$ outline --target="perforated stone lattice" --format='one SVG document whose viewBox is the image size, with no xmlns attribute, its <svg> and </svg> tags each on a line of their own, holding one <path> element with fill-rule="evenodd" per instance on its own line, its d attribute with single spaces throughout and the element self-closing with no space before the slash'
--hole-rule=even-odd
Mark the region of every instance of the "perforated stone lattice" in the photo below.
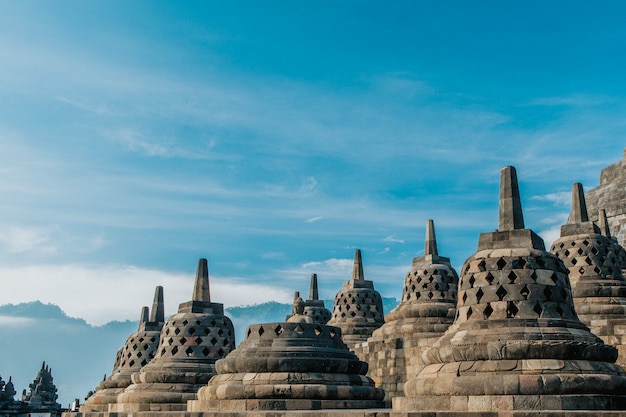
<svg viewBox="0 0 626 417">
<path fill-rule="evenodd" d="M 173 316 L 165 325 L 161 333 L 162 339 L 158 349 L 158 357 L 164 358 L 168 357 L 173 358 L 193 357 L 198 358 L 222 358 L 235 348 L 234 331 L 231 320 L 223 316 L 219 317 L 199 318 L 195 316 L 191 318 Z"/>
<path fill-rule="evenodd" d="M 594 276 L 599 275 L 606 277 L 615 277 L 619 279 L 623 279 L 622 270 L 622 260 L 617 252 L 614 244 L 607 238 L 601 235 L 581 237 L 576 235 L 563 237 L 554 242 L 549 251 L 561 259 L 570 272 L 570 277 Z"/>
<path fill-rule="evenodd" d="M 130 369 L 137 369 L 143 367 L 155 357 L 159 343 L 160 332 L 156 331 L 144 331 L 132 334 L 126 342 L 121 352 L 119 370 Z"/>
<path fill-rule="evenodd" d="M 368 289 L 352 289 L 348 291 L 342 291 L 337 294 L 334 301 L 333 322 L 337 322 L 359 318 L 369 321 L 376 322 L 383 322 L 384 318 L 382 308 L 382 298 L 378 292 Z"/>
<path fill-rule="evenodd" d="M 435 301 L 446 300 L 455 300 L 457 295 L 457 290 L 458 276 L 454 270 L 443 265 L 431 266 L 424 268 L 411 269 L 406 275 L 402 299 L 402 303 L 426 300 L 431 300 Z"/>
<path fill-rule="evenodd" d="M 457 309 L 457 320 L 478 321 L 492 319 L 501 319 L 514 318 L 518 316 L 526 318 L 561 318 L 575 320 L 577 316 L 572 307 L 572 296 L 566 271 L 557 258 L 548 255 L 537 257 L 530 256 L 482 258 L 477 256 L 467 262 L 463 269 L 464 273 L 459 283 L 459 289 Z"/>
<path fill-rule="evenodd" d="M 324 307 L 310 306 L 305 306 L 303 314 L 310 317 L 314 323 L 326 323 L 330 320 L 332 315 L 330 311 Z"/>
</svg>

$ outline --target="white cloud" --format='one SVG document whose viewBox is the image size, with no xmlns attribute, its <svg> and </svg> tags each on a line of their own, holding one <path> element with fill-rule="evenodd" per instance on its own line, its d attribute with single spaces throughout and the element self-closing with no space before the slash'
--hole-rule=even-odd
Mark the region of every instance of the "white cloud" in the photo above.
<svg viewBox="0 0 626 417">
<path fill-rule="evenodd" d="M 546 201 L 551 202 L 557 205 L 562 206 L 567 206 L 571 205 L 571 191 L 563 191 L 561 192 L 557 192 L 541 195 L 536 195 L 531 197 L 531 200 Z"/>
<path fill-rule="evenodd" d="M 36 251 L 48 253 L 48 254 L 56 252 L 56 247 L 50 243 L 49 230 L 33 228 L 8 227 L 0 231 L 0 243 L 5 246 L 7 251 L 11 253 L 20 253 Z"/>
<path fill-rule="evenodd" d="M 6 316 L 0 315 L 0 327 L 11 327 L 26 326 L 33 323 L 35 320 L 32 318 L 27 317 L 11 316 Z"/>
<path fill-rule="evenodd" d="M 151 306 L 155 287 L 161 284 L 164 288 L 166 314 L 170 315 L 176 312 L 179 304 L 190 300 L 193 289 L 194 274 L 170 272 L 139 268 L 128 265 L 74 265 L 43 265 L 23 267 L 0 267 L 0 274 L 3 278 L 4 289 L 0 294 L 0 304 L 13 304 L 38 300 L 44 303 L 56 304 L 70 316 L 82 318 L 92 325 L 100 325 L 113 320 L 138 320 L 142 305 Z M 267 284 L 250 283 L 241 278 L 210 276 L 212 302 L 224 303 L 225 307 L 260 303 L 271 301 L 289 302 L 291 298 L 290 291 Z"/>
<path fill-rule="evenodd" d="M 306 223 L 313 223 L 323 219 L 325 217 L 319 216 L 314 216 L 316 217 L 312 217 L 305 220 Z"/>
<path fill-rule="evenodd" d="M 385 242 L 389 242 L 398 243 L 404 244 L 406 242 L 402 239 L 399 239 L 395 238 L 392 236 L 388 236 L 382 240 Z"/>
</svg>

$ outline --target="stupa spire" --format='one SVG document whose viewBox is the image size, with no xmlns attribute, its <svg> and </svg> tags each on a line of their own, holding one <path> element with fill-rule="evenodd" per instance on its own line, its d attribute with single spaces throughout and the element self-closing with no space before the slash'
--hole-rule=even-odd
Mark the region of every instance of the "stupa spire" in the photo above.
<svg viewBox="0 0 626 417">
<path fill-rule="evenodd" d="M 601 209 L 599 212 L 599 221 L 598 221 L 601 232 L 601 234 L 607 237 L 607 238 L 611 238 L 610 228 L 608 222 L 605 209 Z"/>
<path fill-rule="evenodd" d="M 141 327 L 144 326 L 145 326 L 149 319 L 149 309 L 147 306 L 143 306 L 141 310 L 139 324 L 139 329 L 143 328 Z"/>
<path fill-rule="evenodd" d="M 318 287 L 317 279 L 317 275 L 318 274 L 314 273 L 311 276 L 310 285 L 309 296 L 309 300 L 313 300 L 315 301 L 319 300 Z"/>
<path fill-rule="evenodd" d="M 195 280 L 192 301 L 210 302 L 209 276 L 208 271 L 208 263 L 207 259 L 203 258 L 199 260 Z"/>
<path fill-rule="evenodd" d="M 424 255 L 426 256 L 430 255 L 434 256 L 438 256 L 438 252 L 435 233 L 434 224 L 433 219 L 428 219 L 426 225 L 426 231 L 425 246 Z"/>
<path fill-rule="evenodd" d="M 155 291 L 154 298 L 150 318 L 151 322 L 159 323 L 163 323 L 165 320 L 164 307 L 163 286 L 156 286 Z"/>
<path fill-rule="evenodd" d="M 518 182 L 515 168 L 511 166 L 506 166 L 501 170 L 500 187 L 499 220 L 499 231 L 504 231 L 518 229 L 524 229 L 524 222 L 519 191 Z"/>
<path fill-rule="evenodd" d="M 352 279 L 354 280 L 358 280 L 363 281 L 364 279 L 364 275 L 363 270 L 361 253 L 360 249 L 356 249 L 355 251 L 353 269 Z"/>
<path fill-rule="evenodd" d="M 588 216 L 583 187 L 581 183 L 574 183 L 572 187 L 572 211 L 569 219 L 569 223 L 583 223 L 589 221 Z"/>
</svg>

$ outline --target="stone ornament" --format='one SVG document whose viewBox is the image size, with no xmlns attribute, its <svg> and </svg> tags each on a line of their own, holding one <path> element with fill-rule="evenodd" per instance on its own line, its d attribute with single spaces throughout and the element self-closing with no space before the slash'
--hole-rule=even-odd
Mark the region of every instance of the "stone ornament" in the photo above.
<svg viewBox="0 0 626 417">
<path fill-rule="evenodd" d="M 216 363 L 217 375 L 213 377 L 207 386 L 198 391 L 198 401 L 190 401 L 188 411 L 193 412 L 205 411 L 252 410 L 303 410 L 369 408 L 381 407 L 384 393 L 381 389 L 375 388 L 372 380 L 365 376 L 367 365 L 350 352 L 342 340 L 340 328 L 315 323 L 297 322 L 253 324 L 247 328 L 245 339 L 238 348 Z"/>
<path fill-rule="evenodd" d="M 121 349 L 117 353 L 113 372 L 100 383 L 93 394 L 85 402 L 80 408 L 80 412 L 95 411 L 108 411 L 109 404 L 117 403 L 117 396 L 127 387 L 131 384 L 131 375 L 138 371 L 155 357 L 159 343 L 161 331 L 164 324 L 164 309 L 163 286 L 156 286 L 151 313 L 148 307 L 144 306 L 141 311 L 138 331 L 130 335 Z"/>
<path fill-rule="evenodd" d="M 313 273 L 311 277 L 309 294 L 308 298 L 305 302 L 304 312 L 303 314 L 310 317 L 314 323 L 323 324 L 327 324 L 333 314 L 325 307 L 324 300 L 319 299 L 318 287 L 317 274 Z"/>
<path fill-rule="evenodd" d="M 380 328 L 376 329 L 366 343 L 356 344 L 355 353 L 370 364 L 368 375 L 386 392 L 386 400 L 404 395 L 403 388 L 408 378 L 412 378 L 423 364 L 421 357 L 422 352 L 438 339 L 454 321 L 457 298 L 458 275 L 451 265 L 449 259 L 438 255 L 434 224 L 433 220 L 427 220 L 426 225 L 426 232 L 424 256 L 414 258 L 411 267 L 405 277 L 401 303 L 385 316 L 385 322 Z"/>
<path fill-rule="evenodd" d="M 352 351 L 357 343 L 366 341 L 376 329 L 384 323 L 384 316 L 381 296 L 374 288 L 373 282 L 364 279 L 361 252 L 358 248 L 355 252 L 352 279 L 344 283 L 342 288 L 335 296 L 332 318 L 327 324 L 340 327 L 344 342 Z"/>
<path fill-rule="evenodd" d="M 392 405 L 395 410 L 497 411 L 508 410 L 602 410 L 626 408 L 626 373 L 616 364 L 617 350 L 592 334 L 576 315 L 567 270 L 558 258 L 545 250 L 543 240 L 531 230 L 524 228 L 516 171 L 513 167 L 505 167 L 501 171 L 499 228 L 496 232 L 480 234 L 478 252 L 464 262 L 460 279 L 455 321 L 434 345 L 423 354 L 424 366 L 415 377 L 405 384 L 405 397 L 395 398 Z"/>
<path fill-rule="evenodd" d="M 192 300 L 181 304 L 177 313 L 170 317 L 163 327 L 156 356 L 151 362 L 132 375 L 132 384 L 119 395 L 117 404 L 112 404 L 108 410 L 112 412 L 164 411 L 184 411 L 188 400 L 195 399 L 197 390 L 206 384 L 215 373 L 215 361 L 224 357 L 235 348 L 234 330 L 231 320 L 224 315 L 223 304 L 211 302 L 209 286 L 208 264 L 206 259 L 199 259 Z"/>
</svg>

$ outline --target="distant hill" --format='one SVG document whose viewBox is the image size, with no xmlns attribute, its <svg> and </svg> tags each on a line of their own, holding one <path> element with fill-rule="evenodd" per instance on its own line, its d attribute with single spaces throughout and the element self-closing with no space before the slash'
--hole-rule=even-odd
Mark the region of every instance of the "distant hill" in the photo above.
<svg viewBox="0 0 626 417">
<path fill-rule="evenodd" d="M 9 304 L 0 306 L 0 374 L 6 382 L 11 375 L 17 392 L 16 399 L 20 398 L 23 389 L 27 389 L 44 361 L 51 367 L 55 384 L 58 389 L 59 403 L 66 406 L 77 397 L 83 402 L 88 391 L 93 390 L 106 374 L 111 372 L 116 352 L 125 342 L 129 335 L 136 331 L 138 326 L 138 321 L 114 321 L 101 326 L 91 326 L 85 320 L 68 316 L 57 306 L 36 301 L 17 305 Z M 283 321 L 291 311 L 291 305 L 274 302 L 268 302 L 256 305 L 226 308 L 225 312 L 232 320 L 235 328 L 237 345 L 243 340 L 246 328 L 249 324 Z M 394 298 L 383 298 L 384 312 L 388 312 L 397 305 L 398 301 Z M 326 307 L 332 310 L 332 300 L 325 300 Z"/>
</svg>

